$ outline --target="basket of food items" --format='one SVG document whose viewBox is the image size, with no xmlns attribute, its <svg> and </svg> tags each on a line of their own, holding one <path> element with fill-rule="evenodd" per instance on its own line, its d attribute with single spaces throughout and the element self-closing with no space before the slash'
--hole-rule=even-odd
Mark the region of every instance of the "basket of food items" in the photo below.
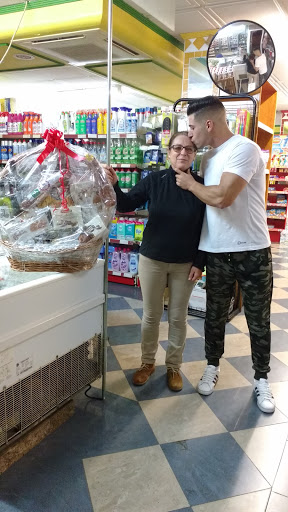
<svg viewBox="0 0 288 512">
<path fill-rule="evenodd" d="M 116 199 L 114 189 L 108 181 L 102 168 L 94 156 L 81 147 L 72 145 L 65 141 L 61 132 L 51 129 L 44 133 L 44 143 L 10 159 L 5 167 L 0 173 L 0 242 L 12 268 L 21 271 L 75 272 L 92 268 L 96 262 L 101 248 L 109 230 L 109 224 L 115 213 Z"/>
</svg>

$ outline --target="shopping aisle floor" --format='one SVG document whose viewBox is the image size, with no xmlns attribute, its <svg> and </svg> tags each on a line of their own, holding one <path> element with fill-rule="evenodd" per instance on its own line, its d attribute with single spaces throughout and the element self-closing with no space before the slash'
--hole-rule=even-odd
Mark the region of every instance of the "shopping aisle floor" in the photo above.
<svg viewBox="0 0 288 512">
<path fill-rule="evenodd" d="M 140 360 L 140 325 L 142 313 L 141 293 L 138 289 L 114 285 L 110 285 L 109 312 L 108 316 L 110 345 L 108 351 L 107 393 L 105 402 L 87 399 L 82 392 L 76 398 L 76 412 L 68 421 L 3 474 L 0 478 L 0 512 L 176 512 L 288 512 L 288 250 L 288 246 L 274 246 L 274 291 L 272 309 L 272 349 L 270 381 L 277 407 L 273 415 L 262 414 L 257 408 L 252 389 L 253 376 L 247 325 L 243 313 L 235 317 L 227 326 L 225 356 L 221 363 L 221 375 L 214 394 L 208 397 L 199 396 L 194 388 L 205 366 L 204 353 L 203 320 L 188 316 L 188 336 L 182 369 L 184 380 L 183 390 L 175 395 L 166 387 L 165 352 L 167 345 L 167 313 L 163 314 L 156 371 L 145 386 L 136 388 L 132 384 L 132 375 Z M 91 393 L 100 396 L 99 383 L 95 382 Z"/>
</svg>

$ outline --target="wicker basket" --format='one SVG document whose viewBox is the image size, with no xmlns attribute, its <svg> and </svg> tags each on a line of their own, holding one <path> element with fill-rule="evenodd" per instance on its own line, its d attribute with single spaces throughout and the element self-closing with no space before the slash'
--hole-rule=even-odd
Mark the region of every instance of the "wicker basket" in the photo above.
<svg viewBox="0 0 288 512">
<path fill-rule="evenodd" d="M 99 255 L 103 243 L 103 239 L 91 240 L 82 244 L 77 249 L 66 249 L 55 251 L 43 252 L 26 249 L 22 251 L 7 242 L 1 241 L 0 242 L 5 249 L 11 268 L 18 271 L 35 272 L 51 272 L 72 273 L 84 270 L 90 270 L 95 264 Z"/>
</svg>

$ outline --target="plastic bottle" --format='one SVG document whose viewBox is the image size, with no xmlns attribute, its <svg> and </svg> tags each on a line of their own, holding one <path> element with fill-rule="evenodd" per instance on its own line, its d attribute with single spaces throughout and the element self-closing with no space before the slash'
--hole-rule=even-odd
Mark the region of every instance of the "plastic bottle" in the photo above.
<svg viewBox="0 0 288 512">
<path fill-rule="evenodd" d="M 86 119 L 87 117 L 85 112 L 84 111 L 81 115 L 80 120 L 80 134 L 86 134 Z"/>
<path fill-rule="evenodd" d="M 104 110 L 103 115 L 103 134 L 106 135 L 107 135 L 107 112 L 108 111 Z"/>
<path fill-rule="evenodd" d="M 131 121 L 131 112 L 130 114 L 131 109 L 126 109 L 126 113 L 125 126 L 125 132 L 127 133 L 131 133 L 132 130 L 131 129 L 132 124 Z"/>
<path fill-rule="evenodd" d="M 129 271 L 132 275 L 136 275 L 138 272 L 138 254 L 135 252 L 130 252 L 129 265 Z"/>
<path fill-rule="evenodd" d="M 125 219 L 123 218 L 119 218 L 117 225 L 117 239 L 125 239 Z"/>
<path fill-rule="evenodd" d="M 129 161 L 131 164 L 135 164 L 137 163 L 137 159 L 136 150 L 137 143 L 136 139 L 133 139 L 131 142 L 130 146 L 129 155 Z"/>
<path fill-rule="evenodd" d="M 92 134 L 96 134 L 98 133 L 97 130 L 97 114 L 95 111 L 93 114 L 92 112 L 91 128 L 91 132 Z"/>
<path fill-rule="evenodd" d="M 115 162 L 117 163 L 121 163 L 123 158 L 123 144 L 121 139 L 118 139 L 117 143 L 116 141 L 115 152 Z"/>
<path fill-rule="evenodd" d="M 17 133 L 23 133 L 24 128 L 23 125 L 23 116 L 20 112 L 17 117 Z"/>
<path fill-rule="evenodd" d="M 120 248 L 115 248 L 113 254 L 112 253 L 111 266 L 111 270 L 114 271 L 118 271 L 119 273 L 120 265 L 120 259 L 121 255 L 120 252 Z"/>
<path fill-rule="evenodd" d="M 111 163 L 115 163 L 115 142 L 112 138 L 111 142 L 110 151 L 110 161 Z"/>
<path fill-rule="evenodd" d="M 134 114 L 131 114 L 131 132 L 136 133 L 137 131 L 137 122 L 136 113 L 132 113 Z"/>
<path fill-rule="evenodd" d="M 33 148 L 33 141 L 34 140 L 30 139 L 27 144 L 27 149 L 29 149 Z"/>
<path fill-rule="evenodd" d="M 140 179 L 139 172 L 135 169 L 134 169 L 131 174 L 132 174 L 131 179 L 131 187 L 133 187 L 138 183 Z"/>
<path fill-rule="evenodd" d="M 6 145 L 7 149 L 7 160 L 11 159 L 13 156 L 13 142 L 11 141 L 7 141 Z"/>
<path fill-rule="evenodd" d="M 110 110 L 112 111 L 111 124 L 111 133 L 117 133 L 118 117 L 118 110 L 120 110 L 116 107 L 114 107 Z"/>
<path fill-rule="evenodd" d="M 112 260 L 113 254 L 115 249 L 114 246 L 109 245 L 108 250 L 108 270 L 112 270 Z"/>
<path fill-rule="evenodd" d="M 33 117 L 30 115 L 29 114 L 28 121 L 28 133 L 29 135 L 33 135 Z"/>
<path fill-rule="evenodd" d="M 13 133 L 17 133 L 18 128 L 18 124 L 17 121 L 18 117 L 17 114 L 12 114 L 13 118 L 12 119 L 12 131 Z"/>
<path fill-rule="evenodd" d="M 124 139 L 123 147 L 122 152 L 122 157 L 121 162 L 125 164 L 129 163 L 130 161 L 130 142 L 128 139 Z"/>
<path fill-rule="evenodd" d="M 22 141 L 21 145 L 22 147 L 22 152 L 25 152 L 27 149 L 27 142 L 26 141 Z"/>
<path fill-rule="evenodd" d="M 39 134 L 38 133 L 38 117 L 36 114 L 32 119 L 32 131 L 33 135 Z"/>
<path fill-rule="evenodd" d="M 77 112 L 75 122 L 75 132 L 76 134 L 80 134 L 80 124 L 81 116 L 80 112 Z"/>
<path fill-rule="evenodd" d="M 133 241 L 135 237 L 135 221 L 132 219 L 127 219 L 125 225 L 125 239 Z"/>
<path fill-rule="evenodd" d="M 126 172 L 125 188 L 127 189 L 131 189 L 132 185 L 132 174 L 130 170 L 128 169 Z"/>
<path fill-rule="evenodd" d="M 117 132 L 120 133 L 125 133 L 126 123 L 126 108 L 124 107 L 120 107 L 120 109 L 118 113 L 118 119 Z"/>
<path fill-rule="evenodd" d="M 65 112 L 65 119 L 66 129 L 66 133 L 68 134 L 70 133 L 71 125 L 71 121 L 70 112 L 68 111 L 69 112 Z"/>
<path fill-rule="evenodd" d="M 99 157 L 100 163 L 105 163 L 107 159 L 106 154 L 106 144 L 104 143 L 102 143 Z"/>
<path fill-rule="evenodd" d="M 117 239 L 117 221 L 118 221 L 117 217 L 114 217 L 110 224 L 109 234 L 109 238 L 116 239 Z"/>
<path fill-rule="evenodd" d="M 97 131 L 98 135 L 104 135 L 104 122 L 103 113 L 100 109 L 98 113 L 97 124 Z"/>
<path fill-rule="evenodd" d="M 119 186 L 121 189 L 125 189 L 126 187 L 126 173 L 122 168 L 119 172 Z"/>
<path fill-rule="evenodd" d="M 17 155 L 18 153 L 19 155 L 19 146 L 17 141 L 15 139 L 13 142 L 13 156 Z"/>
<path fill-rule="evenodd" d="M 92 134 L 92 114 L 93 113 L 89 112 L 87 117 L 86 120 L 86 133 L 88 134 Z"/>
<path fill-rule="evenodd" d="M 144 110 L 145 109 L 141 108 L 139 110 L 138 126 L 138 128 L 142 127 L 144 120 Z"/>
<path fill-rule="evenodd" d="M 12 133 L 13 127 L 13 114 L 9 113 L 8 115 L 8 119 L 7 128 L 8 133 Z"/>
<path fill-rule="evenodd" d="M 7 162 L 8 158 L 8 152 L 7 148 L 6 141 L 1 141 L 1 154 L 0 158 L 2 162 Z"/>
<path fill-rule="evenodd" d="M 129 271 L 129 253 L 127 249 L 125 247 L 121 252 L 120 267 L 120 271 L 123 273 L 128 273 Z"/>
<path fill-rule="evenodd" d="M 135 225 L 135 240 L 140 241 L 142 241 L 143 237 L 144 225 L 144 221 L 138 220 Z"/>
</svg>

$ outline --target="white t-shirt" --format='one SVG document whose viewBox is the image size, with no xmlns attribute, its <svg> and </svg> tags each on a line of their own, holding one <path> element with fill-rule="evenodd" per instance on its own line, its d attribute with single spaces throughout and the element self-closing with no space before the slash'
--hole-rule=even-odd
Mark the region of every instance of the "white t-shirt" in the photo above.
<svg viewBox="0 0 288 512">
<path fill-rule="evenodd" d="M 265 54 L 263 54 L 261 55 L 255 59 L 255 66 L 259 71 L 259 75 L 262 75 L 266 73 L 267 71 L 267 62 Z"/>
<path fill-rule="evenodd" d="M 248 250 L 255 250 L 269 247 L 270 243 L 265 206 L 265 164 L 259 146 L 247 138 L 240 135 L 234 135 L 220 146 L 209 151 L 202 156 L 200 171 L 204 179 L 205 186 L 218 185 L 223 172 L 230 172 L 243 178 L 248 183 L 236 198 L 231 206 L 222 209 L 207 205 L 203 225 L 199 248 L 201 250 L 214 253 L 229 252 L 240 252 Z"/>
</svg>

